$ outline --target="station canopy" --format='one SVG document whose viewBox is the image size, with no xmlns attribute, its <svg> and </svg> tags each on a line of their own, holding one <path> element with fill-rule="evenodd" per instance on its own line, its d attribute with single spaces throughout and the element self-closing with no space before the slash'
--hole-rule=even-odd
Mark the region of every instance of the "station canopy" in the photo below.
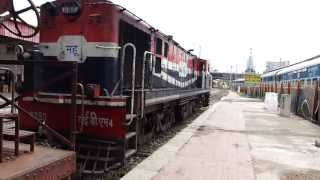
<svg viewBox="0 0 320 180">
<path fill-rule="evenodd" d="M 11 33 L 6 29 L 2 26 L 0 24 L 0 39 L 6 39 L 4 40 L 11 39 L 23 41 L 30 43 L 35 44 L 39 43 L 39 34 L 31 38 L 22 38 L 15 35 Z M 33 31 L 33 29 L 27 26 L 22 24 L 23 23 L 19 23 L 18 25 L 20 29 L 22 34 L 31 34 Z M 11 21 L 7 21 L 2 24 L 5 24 L 8 28 L 12 29 L 16 29 L 13 27 L 15 26 L 13 22 Z"/>
</svg>

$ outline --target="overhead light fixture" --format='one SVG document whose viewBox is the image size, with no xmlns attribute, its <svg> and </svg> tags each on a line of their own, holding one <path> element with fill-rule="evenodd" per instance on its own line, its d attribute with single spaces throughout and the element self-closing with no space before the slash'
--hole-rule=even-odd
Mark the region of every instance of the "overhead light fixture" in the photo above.
<svg viewBox="0 0 320 180">
<path fill-rule="evenodd" d="M 69 16 L 74 16 L 80 14 L 81 8 L 81 4 L 77 1 L 66 1 L 68 2 L 64 2 L 61 6 L 61 10 L 64 15 Z"/>
</svg>

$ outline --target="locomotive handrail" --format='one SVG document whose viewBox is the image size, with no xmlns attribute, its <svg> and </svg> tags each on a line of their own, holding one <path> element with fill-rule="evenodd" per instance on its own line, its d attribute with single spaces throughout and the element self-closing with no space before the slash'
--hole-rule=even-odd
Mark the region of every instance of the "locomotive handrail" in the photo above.
<svg viewBox="0 0 320 180">
<path fill-rule="evenodd" d="M 144 116 L 144 98 L 145 92 L 144 94 L 145 82 L 145 63 L 147 59 L 147 55 L 150 55 L 151 57 L 151 63 L 153 63 L 154 59 L 154 57 L 157 55 L 153 53 L 148 51 L 145 51 L 144 54 L 142 65 L 142 74 L 141 91 L 142 91 L 141 98 L 141 118 L 145 117 Z M 153 66 L 151 66 L 151 70 L 153 73 Z"/>
<path fill-rule="evenodd" d="M 115 86 L 111 93 L 111 96 L 115 96 L 113 95 L 115 94 L 117 89 L 118 89 L 120 82 L 118 81 Z"/>
<path fill-rule="evenodd" d="M 96 48 L 107 49 L 115 49 L 119 50 L 122 48 L 120 46 L 112 47 L 113 46 L 108 46 L 96 45 Z"/>
<path fill-rule="evenodd" d="M 126 49 L 129 47 L 131 47 L 133 51 L 133 55 L 132 60 L 133 58 L 132 67 L 132 72 L 131 97 L 130 117 L 130 120 L 124 124 L 128 126 L 129 125 L 133 122 L 134 117 L 133 116 L 134 107 L 135 89 L 135 74 L 136 56 L 136 49 L 135 45 L 131 43 L 128 43 L 123 46 L 121 54 L 122 54 L 121 63 L 121 70 L 120 79 L 121 85 L 120 92 L 120 96 L 123 96 L 124 76 L 123 78 L 124 70 L 124 64 L 126 52 Z"/>
<path fill-rule="evenodd" d="M 80 87 L 81 95 L 81 116 L 83 119 L 84 115 L 85 103 L 85 94 L 84 85 L 81 83 L 77 83 L 77 87 L 78 86 Z M 82 125 L 82 123 L 79 131 L 82 132 L 83 128 Z"/>
</svg>

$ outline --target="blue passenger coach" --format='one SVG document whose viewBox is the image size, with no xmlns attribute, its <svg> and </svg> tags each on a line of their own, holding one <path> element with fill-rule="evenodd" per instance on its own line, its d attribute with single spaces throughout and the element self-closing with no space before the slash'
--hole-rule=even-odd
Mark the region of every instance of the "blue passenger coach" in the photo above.
<svg viewBox="0 0 320 180">
<path fill-rule="evenodd" d="M 291 110 L 295 113 L 303 116 L 309 119 L 317 120 L 319 115 L 318 111 L 319 107 L 319 92 L 320 66 L 320 55 L 316 56 L 298 63 L 266 73 L 262 75 L 262 82 L 258 90 L 263 94 L 266 92 L 275 92 L 281 94 L 290 94 L 292 103 Z"/>
</svg>

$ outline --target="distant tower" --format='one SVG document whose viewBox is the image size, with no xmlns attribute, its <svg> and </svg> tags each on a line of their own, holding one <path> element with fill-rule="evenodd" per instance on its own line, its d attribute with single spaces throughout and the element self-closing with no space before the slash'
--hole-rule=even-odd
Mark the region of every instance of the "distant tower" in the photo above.
<svg viewBox="0 0 320 180">
<path fill-rule="evenodd" d="M 255 72 L 253 63 L 252 48 L 250 48 L 250 54 L 249 58 L 247 62 L 247 67 L 245 72 L 248 73 L 254 74 Z"/>
</svg>

